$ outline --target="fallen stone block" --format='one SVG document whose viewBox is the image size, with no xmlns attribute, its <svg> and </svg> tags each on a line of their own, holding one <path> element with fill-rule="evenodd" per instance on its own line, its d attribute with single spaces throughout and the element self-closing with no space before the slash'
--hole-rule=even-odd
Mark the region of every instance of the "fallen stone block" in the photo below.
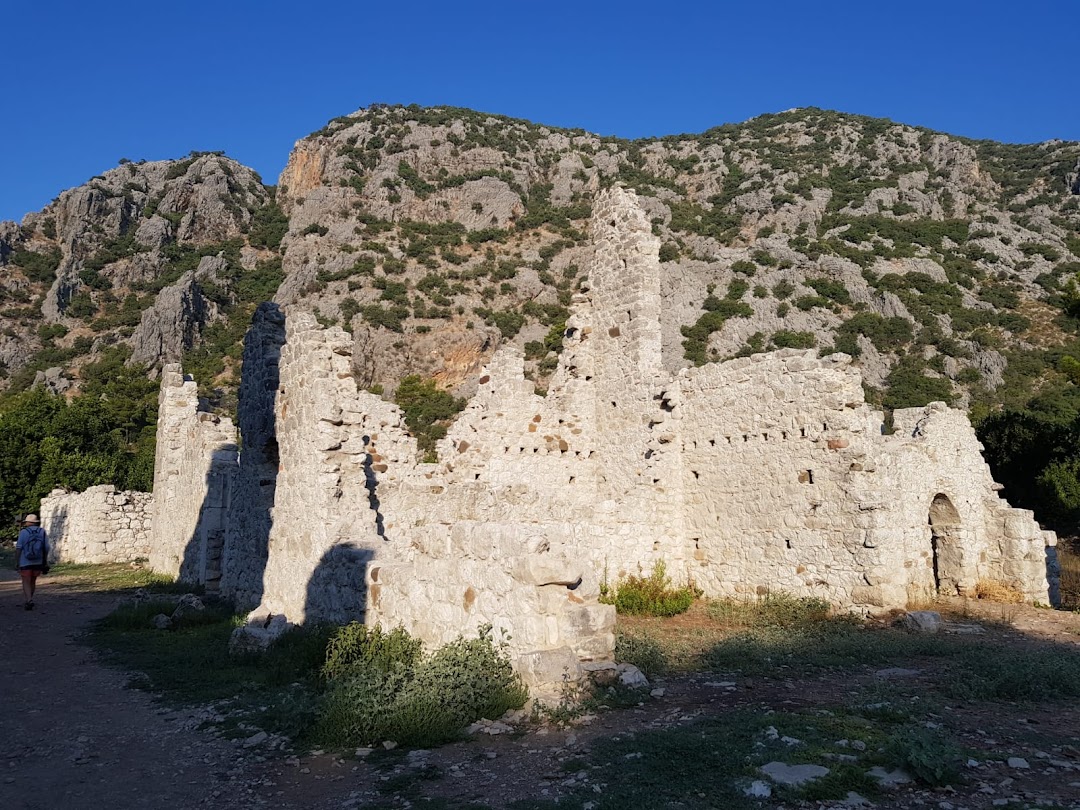
<svg viewBox="0 0 1080 810">
<path fill-rule="evenodd" d="M 935 633 L 941 631 L 943 627 L 943 622 L 940 613 L 933 611 L 911 611 L 901 616 L 898 622 L 899 626 L 912 632 L 925 633 Z"/>
<path fill-rule="evenodd" d="M 242 655 L 263 652 L 293 625 L 282 614 L 250 614 L 246 624 L 235 629 L 230 637 L 228 649 L 230 655 Z"/>
</svg>

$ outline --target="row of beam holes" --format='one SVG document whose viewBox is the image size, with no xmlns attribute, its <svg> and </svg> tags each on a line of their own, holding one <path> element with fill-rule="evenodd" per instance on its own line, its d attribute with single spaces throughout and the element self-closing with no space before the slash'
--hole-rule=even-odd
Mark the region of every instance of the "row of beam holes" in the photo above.
<svg viewBox="0 0 1080 810">
<path fill-rule="evenodd" d="M 800 427 L 800 438 L 806 438 L 806 427 Z M 769 433 L 764 431 L 761 435 L 765 441 L 769 441 Z M 787 440 L 788 436 L 788 431 L 781 431 L 782 440 Z M 742 438 L 744 442 L 749 442 L 750 434 L 743 434 Z M 716 446 L 717 441 L 714 439 L 710 439 L 709 442 L 710 446 Z M 728 444 L 732 444 L 732 437 L 726 436 L 725 438 Z M 828 425 L 823 423 L 823 431 L 828 431 Z"/>
</svg>

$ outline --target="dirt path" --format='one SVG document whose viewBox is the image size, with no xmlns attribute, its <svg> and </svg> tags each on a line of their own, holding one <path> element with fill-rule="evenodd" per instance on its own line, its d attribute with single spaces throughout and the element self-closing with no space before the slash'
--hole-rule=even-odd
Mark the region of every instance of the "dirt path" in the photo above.
<svg viewBox="0 0 1080 810">
<path fill-rule="evenodd" d="M 75 639 L 89 622 L 106 614 L 115 606 L 116 595 L 78 593 L 44 580 L 39 588 L 34 611 L 23 611 L 19 580 L 13 571 L 0 572 L 0 691 L 5 708 L 0 714 L 0 806 L 6 810 L 54 810 L 58 808 L 136 808 L 213 806 L 219 808 L 264 806 L 267 789 L 259 765 L 247 762 L 234 744 L 193 728 L 193 714 L 162 709 L 145 693 L 124 688 L 128 676 L 97 663 L 93 652 Z"/>
<path fill-rule="evenodd" d="M 412 752 L 380 762 L 318 753 L 293 757 L 267 755 L 199 729 L 200 711 L 164 709 L 145 693 L 126 688 L 128 675 L 102 665 L 77 636 L 115 606 L 116 594 L 83 593 L 47 580 L 39 591 L 37 610 L 24 612 L 17 577 L 0 571 L 0 685 L 6 708 L 0 717 L 0 810 L 190 807 L 239 808 L 410 808 L 427 796 L 457 808 L 475 800 L 499 808 L 516 799 L 567 799 L 588 787 L 590 796 L 601 796 L 609 777 L 580 765 L 596 742 L 681 727 L 740 708 L 785 711 L 840 705 L 854 691 L 876 682 L 874 671 L 780 680 L 740 678 L 722 682 L 707 674 L 672 677 L 654 685 L 665 687 L 664 697 L 623 711 L 605 711 L 577 729 L 542 729 L 495 737 L 484 736 L 428 752 Z M 898 795 L 875 797 L 880 810 L 917 806 L 966 808 L 1021 807 L 1080 807 L 1080 706 L 997 705 L 944 708 L 941 718 L 979 761 L 969 767 L 961 791 L 907 788 Z M 980 607 L 970 610 L 971 620 L 998 622 L 1005 618 L 1026 638 L 1075 644 L 1080 640 L 1080 615 L 1021 608 Z M 1013 754 L 1026 757 L 1032 767 L 1019 771 L 1002 761 Z M 928 674 L 935 663 L 911 662 Z M 837 802 L 805 806 L 843 807 Z"/>
</svg>

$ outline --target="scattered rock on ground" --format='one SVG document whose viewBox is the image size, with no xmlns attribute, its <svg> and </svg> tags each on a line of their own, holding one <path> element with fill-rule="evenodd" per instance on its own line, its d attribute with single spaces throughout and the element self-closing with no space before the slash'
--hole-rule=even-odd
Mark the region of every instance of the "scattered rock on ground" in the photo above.
<svg viewBox="0 0 1080 810">
<path fill-rule="evenodd" d="M 770 777 L 777 784 L 792 786 L 798 786 L 830 774 L 830 770 L 823 766 L 809 764 L 791 765 L 777 761 L 773 761 L 759 768 L 759 771 Z"/>
<path fill-rule="evenodd" d="M 905 629 L 913 632 L 928 633 L 935 633 L 941 631 L 943 627 L 943 622 L 940 613 L 933 611 L 911 611 L 904 614 L 899 620 L 899 625 Z"/>
</svg>

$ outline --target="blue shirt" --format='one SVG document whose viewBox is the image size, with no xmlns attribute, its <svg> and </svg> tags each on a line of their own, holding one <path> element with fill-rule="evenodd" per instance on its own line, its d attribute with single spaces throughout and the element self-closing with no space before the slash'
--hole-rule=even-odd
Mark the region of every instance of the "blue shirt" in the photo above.
<svg viewBox="0 0 1080 810">
<path fill-rule="evenodd" d="M 20 530 L 16 545 L 18 567 L 47 564 L 50 549 L 45 531 L 39 526 L 29 526 Z M 43 549 L 43 559 L 28 561 L 25 556 L 25 552 L 31 541 L 36 535 L 40 535 Z"/>
</svg>

